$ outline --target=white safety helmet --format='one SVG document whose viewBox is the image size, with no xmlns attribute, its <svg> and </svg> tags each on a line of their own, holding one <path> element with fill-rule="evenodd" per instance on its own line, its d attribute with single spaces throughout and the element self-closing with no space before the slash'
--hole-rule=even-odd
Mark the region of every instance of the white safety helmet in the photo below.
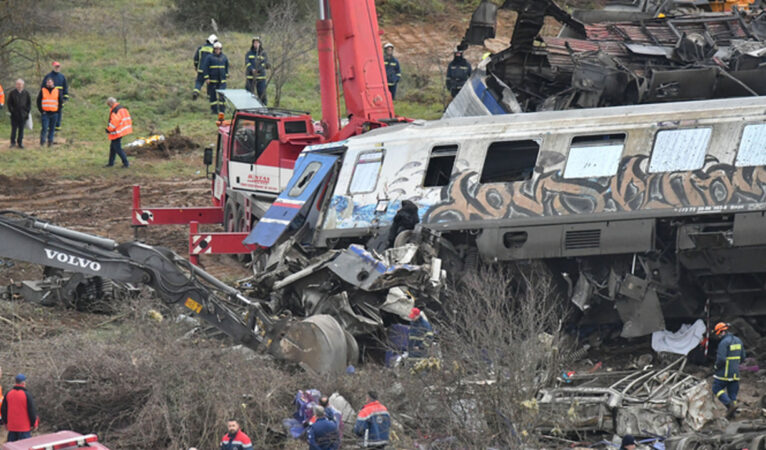
<svg viewBox="0 0 766 450">
<path fill-rule="evenodd" d="M 215 48 L 213 49 L 222 48 L 222 43 L 220 42 L 215 42 L 213 46 Z"/>
<path fill-rule="evenodd" d="M 218 40 L 217 36 L 215 34 L 211 34 L 207 39 L 208 43 L 213 44 L 217 42 Z"/>
<path fill-rule="evenodd" d="M 394 46 L 392 43 L 387 43 L 382 47 L 385 49 L 392 48 L 393 50 Z"/>
</svg>

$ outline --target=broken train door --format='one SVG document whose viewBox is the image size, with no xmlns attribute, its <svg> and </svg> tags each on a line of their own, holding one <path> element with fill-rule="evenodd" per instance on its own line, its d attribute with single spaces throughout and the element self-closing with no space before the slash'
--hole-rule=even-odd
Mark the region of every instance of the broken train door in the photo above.
<svg viewBox="0 0 766 450">
<path fill-rule="evenodd" d="M 255 246 L 265 248 L 270 248 L 292 232 L 298 229 L 308 220 L 313 228 L 317 218 L 324 197 L 328 190 L 328 183 L 334 171 L 338 156 L 314 153 L 307 153 L 300 156 L 296 162 L 292 177 L 286 187 L 259 221 L 243 243 L 247 246 Z"/>
</svg>

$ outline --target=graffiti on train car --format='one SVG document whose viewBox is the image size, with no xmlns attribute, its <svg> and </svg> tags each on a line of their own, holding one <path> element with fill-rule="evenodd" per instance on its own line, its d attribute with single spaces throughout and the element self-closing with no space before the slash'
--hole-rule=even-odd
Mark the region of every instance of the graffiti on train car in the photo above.
<svg viewBox="0 0 766 450">
<path fill-rule="evenodd" d="M 458 221 L 522 217 L 553 216 L 659 209 L 674 209 L 685 208 L 688 212 L 699 211 L 699 207 L 731 207 L 766 202 L 766 170 L 763 166 L 741 167 L 721 163 L 709 156 L 702 170 L 665 173 L 649 173 L 644 169 L 647 156 L 643 155 L 623 158 L 617 176 L 592 179 L 564 179 L 559 171 L 544 173 L 525 182 L 496 184 L 480 184 L 476 182 L 478 175 L 473 171 L 456 174 L 450 184 L 444 188 L 442 196 L 445 200 L 428 208 L 423 218 L 424 223 L 438 223 Z"/>
</svg>

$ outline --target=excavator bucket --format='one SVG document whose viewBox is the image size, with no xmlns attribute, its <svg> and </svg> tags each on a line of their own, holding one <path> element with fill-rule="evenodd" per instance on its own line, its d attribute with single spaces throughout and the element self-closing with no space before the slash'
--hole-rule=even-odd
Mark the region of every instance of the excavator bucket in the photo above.
<svg viewBox="0 0 766 450">
<path fill-rule="evenodd" d="M 358 358 L 358 347 L 356 341 L 351 335 L 344 331 L 340 324 L 330 315 L 316 315 L 291 325 L 283 338 L 279 343 L 281 356 L 285 359 L 299 364 L 306 369 L 320 374 L 335 375 L 343 373 L 347 366 L 356 362 Z"/>
</svg>

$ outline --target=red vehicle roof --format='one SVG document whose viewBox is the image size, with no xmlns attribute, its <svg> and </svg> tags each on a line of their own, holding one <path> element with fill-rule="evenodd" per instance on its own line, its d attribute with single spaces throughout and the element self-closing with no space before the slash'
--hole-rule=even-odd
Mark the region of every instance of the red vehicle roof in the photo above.
<svg viewBox="0 0 766 450">
<path fill-rule="evenodd" d="M 30 450 L 36 447 L 42 449 L 46 449 L 45 445 L 55 444 L 64 445 L 69 442 L 72 442 L 72 445 L 61 447 L 56 445 L 56 449 L 63 450 L 83 448 L 99 449 L 104 450 L 109 450 L 107 447 L 97 442 L 88 443 L 80 446 L 77 445 L 77 438 L 85 437 L 84 435 L 71 431 L 59 431 L 59 432 L 42 435 L 14 442 L 3 444 L 0 450 Z"/>
</svg>

